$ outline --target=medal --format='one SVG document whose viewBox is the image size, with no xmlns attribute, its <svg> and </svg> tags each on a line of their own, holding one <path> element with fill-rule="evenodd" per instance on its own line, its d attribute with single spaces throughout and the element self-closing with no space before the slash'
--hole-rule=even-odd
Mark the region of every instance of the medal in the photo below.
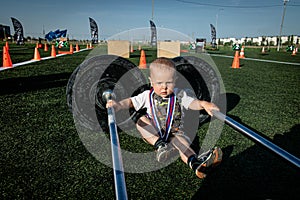
<svg viewBox="0 0 300 200">
<path fill-rule="evenodd" d="M 176 101 L 176 97 L 174 93 L 171 94 L 168 101 L 167 113 L 166 120 L 166 129 L 164 132 L 161 128 L 160 124 L 156 115 L 155 109 L 155 105 L 153 95 L 154 97 L 154 92 L 153 87 L 150 91 L 149 97 L 150 99 L 150 105 L 152 116 L 152 120 L 155 126 L 158 130 L 160 136 L 163 140 L 167 141 L 168 137 L 172 127 L 173 118 L 174 114 Z"/>
</svg>

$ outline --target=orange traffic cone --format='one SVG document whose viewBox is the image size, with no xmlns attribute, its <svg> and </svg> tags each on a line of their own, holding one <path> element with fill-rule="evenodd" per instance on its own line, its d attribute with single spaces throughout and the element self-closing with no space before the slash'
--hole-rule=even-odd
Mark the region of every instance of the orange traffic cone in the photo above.
<svg viewBox="0 0 300 200">
<path fill-rule="evenodd" d="M 70 44 L 70 50 L 69 50 L 72 55 L 74 51 L 73 49 L 73 46 L 74 45 Z"/>
<path fill-rule="evenodd" d="M 240 68 L 239 59 L 239 51 L 236 51 L 235 54 L 234 59 L 232 65 L 231 69 L 232 68 Z"/>
<path fill-rule="evenodd" d="M 56 57 L 56 50 L 54 45 L 52 45 L 51 52 L 51 57 Z"/>
<path fill-rule="evenodd" d="M 5 46 L 9 52 L 9 46 L 8 41 L 6 41 Z"/>
<path fill-rule="evenodd" d="M 79 50 L 79 46 L 80 45 L 76 44 L 76 52 L 79 52 L 80 48 Z"/>
<path fill-rule="evenodd" d="M 34 56 L 33 60 L 37 60 L 37 61 L 41 60 L 39 52 L 37 46 L 35 49 Z"/>
<path fill-rule="evenodd" d="M 139 64 L 139 68 L 142 69 L 146 69 L 147 67 L 146 60 L 145 51 L 143 50 L 141 50 L 141 52 Z"/>
<path fill-rule="evenodd" d="M 239 57 L 239 58 L 243 58 L 241 59 L 245 58 L 244 51 L 244 46 L 242 46 L 241 51 Z"/>
<path fill-rule="evenodd" d="M 296 49 L 295 47 L 291 55 L 294 56 L 296 55 Z"/>
<path fill-rule="evenodd" d="M 9 52 L 6 46 L 3 46 L 3 67 L 11 67 L 13 66 L 12 63 Z"/>
<path fill-rule="evenodd" d="M 46 42 L 44 45 L 44 51 L 48 51 L 48 44 Z"/>
</svg>

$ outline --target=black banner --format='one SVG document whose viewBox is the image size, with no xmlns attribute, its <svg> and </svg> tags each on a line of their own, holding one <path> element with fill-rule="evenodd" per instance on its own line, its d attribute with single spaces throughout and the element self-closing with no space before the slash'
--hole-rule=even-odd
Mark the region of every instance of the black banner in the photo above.
<svg viewBox="0 0 300 200">
<path fill-rule="evenodd" d="M 92 42 L 94 44 L 98 43 L 98 28 L 97 24 L 95 20 L 89 17 L 90 27 Z"/>
<path fill-rule="evenodd" d="M 24 44 L 24 36 L 23 27 L 21 23 L 16 19 L 12 17 L 11 18 L 15 32 L 14 36 L 14 40 L 18 41 L 17 42 L 17 44 Z"/>
<path fill-rule="evenodd" d="M 157 44 L 157 34 L 156 27 L 153 21 L 150 20 L 151 34 L 151 46 L 156 46 Z"/>
<path fill-rule="evenodd" d="M 211 24 L 210 23 L 211 31 L 211 36 L 212 40 L 211 45 L 212 43 L 212 48 L 216 48 L 216 31 L 215 27 Z"/>
</svg>

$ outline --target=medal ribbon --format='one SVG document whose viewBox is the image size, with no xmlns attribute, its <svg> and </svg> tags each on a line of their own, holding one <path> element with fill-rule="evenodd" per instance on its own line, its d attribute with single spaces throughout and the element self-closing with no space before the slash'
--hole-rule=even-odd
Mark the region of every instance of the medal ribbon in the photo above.
<svg viewBox="0 0 300 200">
<path fill-rule="evenodd" d="M 155 108 L 154 97 L 153 99 L 154 92 L 153 87 L 150 91 L 149 97 L 150 99 L 150 106 L 153 120 L 154 124 L 158 129 L 160 137 L 166 141 L 167 141 L 169 134 L 171 130 L 173 119 L 175 109 L 176 99 L 175 94 L 173 93 L 170 95 L 168 103 L 166 121 L 166 127 L 165 134 L 163 134 L 158 120 L 156 115 Z"/>
</svg>

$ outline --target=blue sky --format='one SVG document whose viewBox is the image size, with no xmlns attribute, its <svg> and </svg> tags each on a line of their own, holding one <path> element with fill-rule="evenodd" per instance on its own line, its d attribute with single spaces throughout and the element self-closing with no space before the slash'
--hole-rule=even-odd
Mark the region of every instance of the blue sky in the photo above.
<svg viewBox="0 0 300 200">
<path fill-rule="evenodd" d="M 146 28 L 150 26 L 149 21 L 152 17 L 152 0 L 111 0 L 107 1 L 101 0 L 69 0 L 55 1 L 29 0 L 25 1 L 13 0 L 1 2 L 0 24 L 9 25 L 13 34 L 14 32 L 10 17 L 15 17 L 22 23 L 25 33 L 25 37 L 30 36 L 39 37 L 43 37 L 43 26 L 46 33 L 60 29 L 67 29 L 70 38 L 81 39 L 90 39 L 89 21 L 89 17 L 93 18 L 98 24 L 100 39 L 105 39 L 111 36 L 124 31 L 137 28 Z M 283 12 L 283 0 L 230 0 L 226 1 L 222 0 L 154 0 L 154 15 L 153 20 L 158 28 L 165 28 L 174 30 L 182 33 L 194 38 L 198 37 L 210 39 L 210 24 L 216 25 L 217 31 L 217 37 L 235 37 L 239 38 L 243 37 L 270 36 L 275 36 L 279 34 L 281 21 Z M 282 35 L 300 35 L 300 24 L 297 22 L 300 16 L 300 0 L 290 0 L 287 4 Z"/>
</svg>

